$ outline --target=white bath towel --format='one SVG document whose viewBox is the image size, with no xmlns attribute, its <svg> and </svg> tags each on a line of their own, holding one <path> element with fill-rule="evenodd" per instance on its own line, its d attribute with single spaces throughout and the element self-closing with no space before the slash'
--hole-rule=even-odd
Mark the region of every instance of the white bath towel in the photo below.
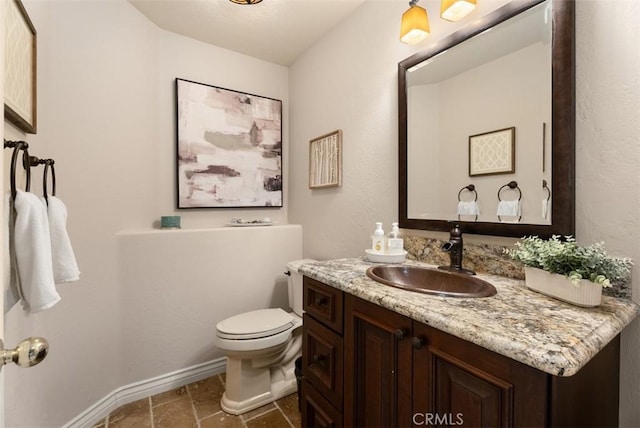
<svg viewBox="0 0 640 428">
<path fill-rule="evenodd" d="M 499 201 L 497 208 L 497 216 L 512 216 L 516 217 L 520 216 L 520 201 L 516 200 L 511 201 Z"/>
<path fill-rule="evenodd" d="M 476 201 L 459 201 L 457 211 L 457 215 L 479 215 L 480 213 L 479 207 Z"/>
<path fill-rule="evenodd" d="M 39 197 L 31 193 L 17 190 L 14 206 L 15 210 L 15 219 L 13 239 L 18 282 L 23 308 L 31 312 L 37 312 L 53 307 L 61 298 L 56 290 L 53 272 L 51 252 L 51 244 L 48 219 L 46 209 Z"/>
<path fill-rule="evenodd" d="M 68 212 L 64 203 L 58 198 L 54 196 L 48 196 L 48 201 L 47 210 L 51 242 L 51 248 L 54 279 L 56 284 L 77 281 L 79 280 L 80 272 L 72 246 L 67 231 L 67 222 Z M 43 197 L 42 202 L 46 205 L 47 203 Z"/>
</svg>

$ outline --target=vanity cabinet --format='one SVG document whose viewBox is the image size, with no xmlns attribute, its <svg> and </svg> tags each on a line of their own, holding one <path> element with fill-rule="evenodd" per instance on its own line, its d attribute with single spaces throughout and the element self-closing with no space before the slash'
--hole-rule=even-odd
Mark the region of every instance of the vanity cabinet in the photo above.
<svg viewBox="0 0 640 428">
<path fill-rule="evenodd" d="M 303 427 L 399 427 L 422 426 L 527 427 L 593 427 L 618 426 L 619 335 L 574 376 L 566 377 L 554 376 L 451 335 L 377 305 L 305 277 L 304 283 L 305 309 L 303 336 L 303 383 L 301 401 Z"/>
</svg>

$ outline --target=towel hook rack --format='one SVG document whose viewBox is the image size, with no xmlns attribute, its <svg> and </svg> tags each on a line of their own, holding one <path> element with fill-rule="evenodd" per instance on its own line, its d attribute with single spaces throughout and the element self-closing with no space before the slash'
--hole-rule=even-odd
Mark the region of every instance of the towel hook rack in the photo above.
<svg viewBox="0 0 640 428">
<path fill-rule="evenodd" d="M 16 169 L 18 157 L 18 152 L 23 151 L 22 163 L 26 173 L 26 177 L 25 192 L 30 190 L 31 173 L 30 168 L 30 157 L 28 151 L 29 146 L 27 142 L 23 141 L 10 141 L 4 140 L 4 148 L 13 148 L 10 171 L 10 189 L 12 199 L 15 200 L 17 192 L 16 181 Z"/>
<path fill-rule="evenodd" d="M 54 168 L 55 161 L 52 159 L 41 159 L 35 156 L 30 156 L 30 165 L 33 166 L 44 165 L 43 180 L 42 184 L 43 194 L 45 200 L 48 205 L 48 198 L 49 194 L 48 189 L 48 174 L 50 168 L 51 170 L 52 191 L 51 195 L 54 196 L 56 195 L 56 187 L 55 166 Z"/>
</svg>

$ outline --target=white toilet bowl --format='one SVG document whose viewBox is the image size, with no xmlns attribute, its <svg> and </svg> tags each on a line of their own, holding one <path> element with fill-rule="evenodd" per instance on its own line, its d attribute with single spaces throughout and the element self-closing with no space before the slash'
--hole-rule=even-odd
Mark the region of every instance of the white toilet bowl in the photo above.
<svg viewBox="0 0 640 428">
<path fill-rule="evenodd" d="M 310 260 L 299 260 L 288 264 L 289 280 L 289 303 L 295 312 L 288 313 L 280 308 L 255 310 L 228 318 L 217 323 L 215 344 L 227 355 L 226 382 L 225 392 L 221 400 L 221 407 L 225 412 L 236 415 L 252 410 L 297 391 L 297 384 L 295 374 L 295 359 L 301 354 L 302 342 L 302 277 L 297 271 L 298 266 Z"/>
</svg>

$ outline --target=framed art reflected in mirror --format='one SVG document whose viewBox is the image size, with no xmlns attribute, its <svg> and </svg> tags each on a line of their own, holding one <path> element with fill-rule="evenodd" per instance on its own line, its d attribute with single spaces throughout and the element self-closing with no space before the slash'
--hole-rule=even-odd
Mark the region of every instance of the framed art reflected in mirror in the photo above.
<svg viewBox="0 0 640 428">
<path fill-rule="evenodd" d="M 510 174 L 515 172 L 515 127 L 503 129 L 469 136 L 469 176 L 474 176 L 504 174 Z"/>
</svg>

